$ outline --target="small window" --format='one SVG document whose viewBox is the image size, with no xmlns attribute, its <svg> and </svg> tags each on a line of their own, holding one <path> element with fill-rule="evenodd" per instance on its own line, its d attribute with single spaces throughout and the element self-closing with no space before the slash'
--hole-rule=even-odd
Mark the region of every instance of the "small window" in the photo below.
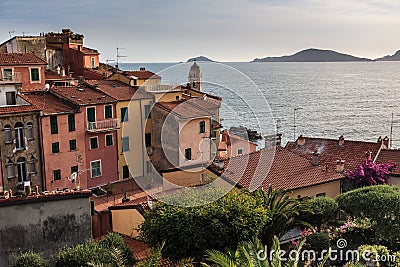
<svg viewBox="0 0 400 267">
<path fill-rule="evenodd" d="M 31 71 L 31 81 L 40 81 L 39 73 L 39 69 L 37 68 L 32 68 Z"/>
<path fill-rule="evenodd" d="M 186 148 L 185 151 L 185 160 L 191 160 L 192 158 L 192 152 L 191 148 Z"/>
<path fill-rule="evenodd" d="M 324 193 L 322 193 L 316 194 L 316 197 L 325 197 L 326 195 L 325 191 Z"/>
<path fill-rule="evenodd" d="M 93 57 L 91 57 L 91 68 L 95 68 L 95 58 Z"/>
<path fill-rule="evenodd" d="M 151 161 L 146 161 L 146 173 L 149 174 L 153 173 L 153 165 Z"/>
<path fill-rule="evenodd" d="M 112 109 L 112 105 L 106 105 L 105 108 L 105 119 L 109 119 L 113 117 Z"/>
<path fill-rule="evenodd" d="M 129 141 L 129 137 L 122 137 L 122 152 L 125 152 L 130 150 Z"/>
<path fill-rule="evenodd" d="M 180 99 L 179 96 L 176 96 L 176 100 L 178 101 Z"/>
<path fill-rule="evenodd" d="M 205 125 L 205 121 L 200 121 L 199 124 L 199 132 L 201 133 L 205 133 L 205 129 L 206 129 Z"/>
<path fill-rule="evenodd" d="M 3 80 L 5 80 L 12 81 L 13 79 L 13 73 L 12 69 L 3 69 Z"/>
<path fill-rule="evenodd" d="M 16 145 L 16 149 L 19 150 L 24 150 L 25 148 L 24 130 L 23 125 L 21 122 L 19 122 L 15 124 L 15 131 Z"/>
<path fill-rule="evenodd" d="M 151 138 L 151 133 L 146 133 L 145 136 L 145 143 L 146 147 L 151 147 L 152 143 L 150 142 L 152 141 Z"/>
<path fill-rule="evenodd" d="M 95 137 L 91 137 L 90 140 L 90 149 L 97 149 L 99 147 L 98 144 L 98 140 L 97 136 Z"/>
<path fill-rule="evenodd" d="M 32 122 L 28 122 L 27 125 L 27 138 L 28 140 L 32 140 L 34 139 L 33 130 L 33 124 Z"/>
<path fill-rule="evenodd" d="M 5 139 L 4 140 L 5 143 L 8 144 L 12 143 L 11 128 L 11 126 L 9 125 L 5 125 L 4 128 Z"/>
<path fill-rule="evenodd" d="M 123 165 L 123 179 L 125 179 L 129 178 L 130 172 L 129 173 L 129 168 L 126 164 L 124 167 Z"/>
<path fill-rule="evenodd" d="M 129 118 L 128 117 L 128 108 L 126 107 L 122 108 L 121 109 L 121 122 L 127 122 Z"/>
<path fill-rule="evenodd" d="M 10 159 L 6 166 L 7 168 L 7 178 L 10 179 L 15 177 L 15 171 L 13 162 Z"/>
<path fill-rule="evenodd" d="M 29 172 L 33 174 L 36 173 L 36 159 L 32 156 L 29 162 Z"/>
<path fill-rule="evenodd" d="M 144 113 L 145 119 L 150 118 L 151 118 L 151 105 L 145 105 L 144 108 L 145 108 L 145 112 Z"/>
<path fill-rule="evenodd" d="M 102 175 L 101 172 L 101 161 L 99 160 L 95 161 L 92 161 L 91 164 L 91 176 L 92 178 L 99 177 Z"/>
<path fill-rule="evenodd" d="M 113 136 L 112 134 L 108 134 L 105 136 L 106 146 L 112 146 L 113 144 Z"/>
<path fill-rule="evenodd" d="M 62 170 L 58 169 L 53 171 L 53 175 L 54 181 L 59 180 L 61 180 L 61 171 Z"/>
<path fill-rule="evenodd" d="M 70 114 L 69 116 L 68 114 L 68 122 L 69 132 L 75 131 L 75 116 L 74 114 Z"/>
<path fill-rule="evenodd" d="M 71 169 L 71 175 L 73 173 L 77 173 L 78 171 L 78 166 L 72 166 Z"/>
<path fill-rule="evenodd" d="M 16 105 L 16 92 L 6 92 L 6 105 Z"/>
<path fill-rule="evenodd" d="M 60 149 L 59 151 L 59 142 L 54 142 L 56 143 L 52 143 L 52 152 L 53 154 L 58 153 L 59 153 Z"/>
<path fill-rule="evenodd" d="M 77 139 L 72 139 L 74 140 L 69 140 L 70 151 L 75 151 L 77 149 L 76 140 Z"/>
<path fill-rule="evenodd" d="M 243 149 L 239 148 L 237 151 L 238 156 L 239 155 L 243 154 Z"/>
<path fill-rule="evenodd" d="M 58 134 L 58 128 L 57 117 L 55 116 L 50 116 L 50 120 L 51 134 Z"/>
</svg>

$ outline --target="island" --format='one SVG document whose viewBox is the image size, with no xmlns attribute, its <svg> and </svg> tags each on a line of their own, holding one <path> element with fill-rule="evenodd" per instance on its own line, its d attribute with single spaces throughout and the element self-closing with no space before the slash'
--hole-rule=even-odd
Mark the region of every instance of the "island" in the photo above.
<svg viewBox="0 0 400 267">
<path fill-rule="evenodd" d="M 399 50 L 393 55 L 389 55 L 379 58 L 375 59 L 375 61 L 400 61 L 400 50 Z"/>
<path fill-rule="evenodd" d="M 200 62 L 215 62 L 215 61 L 208 58 L 204 56 L 199 56 L 197 57 L 191 58 L 186 61 L 189 62 L 195 62 L 193 61 Z"/>
<path fill-rule="evenodd" d="M 359 61 L 371 61 L 371 59 L 365 58 L 361 58 L 346 54 L 341 53 L 331 50 L 325 50 L 319 49 L 312 48 L 303 50 L 292 55 L 287 56 L 275 57 L 255 58 L 252 62 L 338 62 Z"/>
</svg>

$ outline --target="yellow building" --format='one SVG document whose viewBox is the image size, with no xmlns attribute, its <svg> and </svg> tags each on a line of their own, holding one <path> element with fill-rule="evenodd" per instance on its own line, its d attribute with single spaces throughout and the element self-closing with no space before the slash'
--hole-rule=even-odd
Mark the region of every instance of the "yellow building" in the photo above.
<svg viewBox="0 0 400 267">
<path fill-rule="evenodd" d="M 111 75 L 107 78 L 107 80 L 111 80 L 120 81 L 128 85 L 133 86 L 144 86 L 142 85 L 149 86 L 157 85 L 161 84 L 161 77 L 158 75 L 150 71 L 146 70 L 144 69 L 146 68 L 142 68 L 138 71 L 124 71 L 115 73 Z"/>
</svg>

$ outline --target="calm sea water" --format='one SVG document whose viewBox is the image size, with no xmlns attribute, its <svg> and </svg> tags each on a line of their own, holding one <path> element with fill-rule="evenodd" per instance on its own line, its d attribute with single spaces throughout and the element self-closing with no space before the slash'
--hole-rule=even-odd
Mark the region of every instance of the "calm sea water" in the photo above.
<svg viewBox="0 0 400 267">
<path fill-rule="evenodd" d="M 379 136 L 390 136 L 391 116 L 393 112 L 395 121 L 400 121 L 400 62 L 364 62 L 330 63 L 205 63 L 200 62 L 204 82 L 203 86 L 204 91 L 223 97 L 223 105 L 221 109 L 222 124 L 226 127 L 242 125 L 256 129 L 264 134 L 272 134 L 276 128 L 283 134 L 284 143 L 294 138 L 294 112 L 296 115 L 296 137 L 300 134 L 316 137 L 337 138 L 342 134 L 347 139 L 371 141 L 376 141 Z M 139 64 L 121 64 L 121 69 L 138 69 L 142 67 L 157 73 L 162 77 L 162 83 L 171 84 L 185 84 L 191 63 L 141 63 Z M 393 129 L 393 146 L 400 147 L 400 124 L 395 123 Z"/>
</svg>

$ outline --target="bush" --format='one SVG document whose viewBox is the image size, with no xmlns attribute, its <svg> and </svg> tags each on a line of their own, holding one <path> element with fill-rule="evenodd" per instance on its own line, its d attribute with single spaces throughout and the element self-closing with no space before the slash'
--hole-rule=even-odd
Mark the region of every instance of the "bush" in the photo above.
<svg viewBox="0 0 400 267">
<path fill-rule="evenodd" d="M 367 266 L 379 266 L 383 264 L 387 264 L 389 261 L 389 255 L 390 255 L 389 251 L 385 246 L 371 245 L 363 245 L 358 248 L 358 250 L 360 254 L 360 261 L 365 264 L 368 263 L 369 265 Z M 363 255 L 369 259 L 369 261 L 366 261 L 363 256 Z M 378 259 L 382 259 L 379 262 Z"/>
<path fill-rule="evenodd" d="M 306 203 L 309 210 L 301 214 L 300 218 L 301 220 L 310 224 L 320 229 L 323 224 L 327 224 L 330 220 L 335 219 L 338 214 L 339 208 L 338 203 L 334 199 L 327 197 L 318 197 L 308 200 Z"/>
<path fill-rule="evenodd" d="M 102 247 L 107 249 L 110 250 L 113 248 L 120 250 L 123 257 L 125 259 L 128 261 L 129 265 L 132 265 L 135 261 L 134 259 L 131 251 L 127 245 L 124 240 L 119 234 L 115 233 L 110 233 L 105 237 L 101 240 L 100 240 L 98 244 Z"/>
<path fill-rule="evenodd" d="M 28 267 L 26 266 L 33 267 L 47 267 L 49 266 L 47 261 L 43 259 L 44 258 L 40 255 L 36 253 L 30 252 L 26 252 L 20 254 L 14 258 L 14 263 L 10 266 L 15 267 Z"/>
</svg>

